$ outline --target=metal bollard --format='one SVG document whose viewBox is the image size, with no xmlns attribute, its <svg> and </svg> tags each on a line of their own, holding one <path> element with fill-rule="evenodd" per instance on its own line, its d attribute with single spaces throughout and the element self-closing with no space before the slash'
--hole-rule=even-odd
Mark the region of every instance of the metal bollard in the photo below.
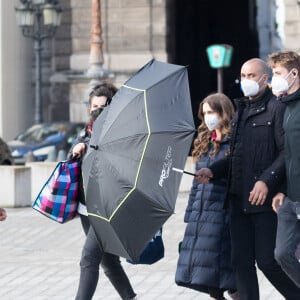
<svg viewBox="0 0 300 300">
<path fill-rule="evenodd" d="M 49 151 L 47 159 L 44 161 L 49 162 L 55 162 L 56 160 L 56 151 L 54 148 L 50 151 Z"/>
<path fill-rule="evenodd" d="M 25 156 L 25 163 L 28 162 L 32 162 L 36 161 L 36 160 L 35 156 L 34 156 L 32 151 L 29 151 Z"/>
<path fill-rule="evenodd" d="M 57 159 L 55 160 L 60 161 L 66 160 L 67 156 L 66 151 L 62 149 L 58 151 Z"/>
</svg>

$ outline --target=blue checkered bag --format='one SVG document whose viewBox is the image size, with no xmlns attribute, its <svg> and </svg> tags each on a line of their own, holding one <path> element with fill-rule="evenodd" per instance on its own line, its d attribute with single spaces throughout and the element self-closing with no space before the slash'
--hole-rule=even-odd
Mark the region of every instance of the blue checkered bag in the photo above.
<svg viewBox="0 0 300 300">
<path fill-rule="evenodd" d="M 74 218 L 77 214 L 78 198 L 81 193 L 82 182 L 81 169 L 81 162 L 78 160 L 67 160 L 59 162 L 39 193 L 32 206 L 32 208 L 53 220 L 62 223 L 66 222 Z"/>
</svg>

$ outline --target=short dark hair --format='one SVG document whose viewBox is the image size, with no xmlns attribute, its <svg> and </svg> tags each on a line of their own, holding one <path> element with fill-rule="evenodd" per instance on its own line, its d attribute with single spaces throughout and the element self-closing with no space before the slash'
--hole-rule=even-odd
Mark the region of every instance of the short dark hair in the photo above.
<svg viewBox="0 0 300 300">
<path fill-rule="evenodd" d="M 108 99 L 107 100 L 106 105 L 109 105 L 113 97 L 117 91 L 117 89 L 113 84 L 107 83 L 104 83 L 94 86 L 89 94 L 89 106 L 91 103 L 91 99 L 95 96 L 97 97 L 104 96 Z"/>
</svg>

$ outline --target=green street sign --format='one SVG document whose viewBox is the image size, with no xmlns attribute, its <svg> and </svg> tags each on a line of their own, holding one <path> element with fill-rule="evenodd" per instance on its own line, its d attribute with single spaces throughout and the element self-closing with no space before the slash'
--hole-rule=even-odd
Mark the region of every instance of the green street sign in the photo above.
<svg viewBox="0 0 300 300">
<path fill-rule="evenodd" d="M 230 66 L 233 49 L 233 47 L 229 45 L 225 44 L 221 44 L 219 45 L 212 45 L 208 47 L 206 49 L 210 65 L 213 68 L 219 68 L 228 67 Z"/>
</svg>

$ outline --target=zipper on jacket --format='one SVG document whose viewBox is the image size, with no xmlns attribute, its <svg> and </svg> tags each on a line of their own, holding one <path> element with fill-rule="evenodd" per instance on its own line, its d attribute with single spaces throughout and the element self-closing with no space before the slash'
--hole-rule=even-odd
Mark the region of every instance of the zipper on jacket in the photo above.
<svg viewBox="0 0 300 300">
<path fill-rule="evenodd" d="M 288 123 L 291 116 L 291 115 L 290 111 L 286 119 L 285 123 L 286 127 Z"/>
<path fill-rule="evenodd" d="M 291 178 L 291 171 L 292 165 L 292 161 L 290 160 L 289 162 L 287 174 L 288 174 L 287 179 Z M 289 191 L 289 185 L 288 187 L 288 193 Z"/>
<path fill-rule="evenodd" d="M 200 199 L 200 204 L 199 213 L 196 222 L 195 238 L 194 238 L 191 249 L 188 264 L 188 271 L 189 277 L 191 274 L 191 262 L 195 244 L 198 238 L 199 227 L 198 225 L 201 215 L 203 211 L 203 196 L 206 184 L 202 184 L 202 189 Z M 208 168 L 210 161 L 211 158 L 210 157 L 208 152 L 208 159 L 205 167 Z M 189 279 L 191 279 L 190 277 Z"/>
</svg>

